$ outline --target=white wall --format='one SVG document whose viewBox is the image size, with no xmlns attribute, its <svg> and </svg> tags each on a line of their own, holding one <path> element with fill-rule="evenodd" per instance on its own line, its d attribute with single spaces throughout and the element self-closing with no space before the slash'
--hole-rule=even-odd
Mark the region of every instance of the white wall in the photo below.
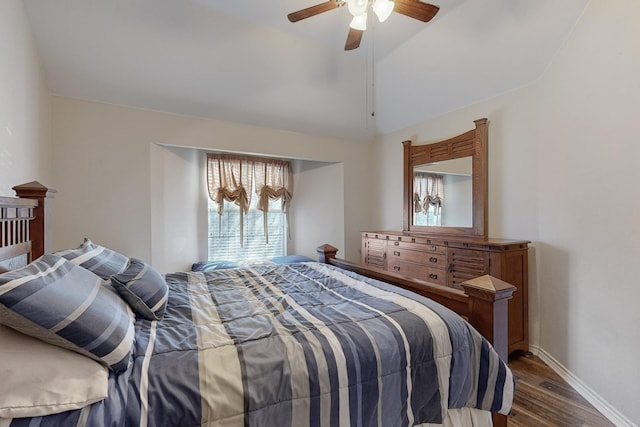
<svg viewBox="0 0 640 427">
<path fill-rule="evenodd" d="M 198 238 L 206 234 L 206 209 L 200 157 L 195 149 L 207 149 L 276 156 L 313 161 L 298 169 L 294 192 L 292 224 L 295 230 L 292 251 L 315 257 L 315 247 L 327 242 L 339 248 L 341 256 L 354 260 L 359 260 L 359 231 L 369 223 L 368 195 L 361 191 L 367 179 L 367 157 L 365 145 L 301 134 L 76 100 L 53 96 L 53 124 L 55 185 L 58 189 L 54 219 L 54 249 L 77 245 L 85 235 L 101 244 L 151 262 L 162 271 L 182 270 L 206 256 L 206 248 Z M 315 203 L 308 205 L 297 200 L 306 198 Z"/>
<path fill-rule="evenodd" d="M 592 0 L 574 31 L 541 81 L 538 146 L 539 178 L 539 239 L 543 244 L 540 251 L 541 317 L 540 346 L 636 424 L 640 424 L 640 372 L 638 368 L 640 311 L 637 306 L 640 296 L 636 266 L 640 252 L 640 167 L 640 145 L 637 126 L 640 108 L 640 3 L 636 0 Z"/>
<path fill-rule="evenodd" d="M 316 259 L 315 247 L 328 243 L 340 249 L 340 256 L 344 255 L 342 245 L 346 219 L 344 214 L 345 210 L 345 162 L 333 163 L 309 161 L 296 161 L 293 168 L 294 172 L 294 197 L 292 201 L 290 222 L 292 234 L 288 252 L 304 255 Z M 359 254 L 357 250 L 352 252 L 351 260 L 359 261 Z M 352 241 L 355 233 L 350 233 Z M 359 234 L 354 236 L 359 239 Z"/>
<path fill-rule="evenodd" d="M 52 169 L 49 161 L 51 154 L 50 122 L 51 118 L 49 96 L 40 67 L 36 49 L 21 0 L 2 0 L 0 4 L 0 195 L 14 196 L 13 186 L 36 180 L 47 186 L 52 186 Z"/>
<path fill-rule="evenodd" d="M 165 146 L 149 143 L 150 155 L 149 161 L 151 166 L 150 177 L 146 177 L 150 188 L 151 200 L 150 222 L 151 228 L 150 243 L 151 253 L 150 261 L 164 272 L 189 270 L 192 263 L 206 259 L 207 213 L 205 173 L 205 158 L 201 152 L 192 148 Z"/>
<path fill-rule="evenodd" d="M 377 139 L 375 159 L 382 172 L 377 182 L 383 189 L 377 201 L 378 214 L 373 220 L 378 228 L 401 228 L 402 150 L 400 142 L 406 139 L 425 143 L 452 136 L 473 127 L 473 119 L 489 117 L 489 233 L 491 237 L 532 240 L 530 256 L 530 337 L 532 342 L 562 366 L 619 425 L 640 424 L 640 370 L 636 367 L 640 344 L 638 337 L 640 291 L 635 267 L 640 249 L 640 199 L 637 186 L 640 181 L 640 147 L 636 125 L 640 107 L 640 28 L 640 3 L 635 0 L 592 0 L 569 38 L 539 81 L 529 86 Z"/>
</svg>

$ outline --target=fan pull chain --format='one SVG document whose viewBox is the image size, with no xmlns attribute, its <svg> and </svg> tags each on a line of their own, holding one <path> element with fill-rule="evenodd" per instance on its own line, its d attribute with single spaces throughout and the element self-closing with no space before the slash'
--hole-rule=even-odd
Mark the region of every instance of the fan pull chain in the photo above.
<svg viewBox="0 0 640 427">
<path fill-rule="evenodd" d="M 375 46 L 376 32 L 375 30 L 376 26 L 374 25 L 371 32 L 370 57 L 370 65 L 371 69 L 370 74 L 371 81 L 369 85 L 371 89 L 371 102 L 370 100 L 371 117 L 374 118 L 375 116 Z"/>
</svg>

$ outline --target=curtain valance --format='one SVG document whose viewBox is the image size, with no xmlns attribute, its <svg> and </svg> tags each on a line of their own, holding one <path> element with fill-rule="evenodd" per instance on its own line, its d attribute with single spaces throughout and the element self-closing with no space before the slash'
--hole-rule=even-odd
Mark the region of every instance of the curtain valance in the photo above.
<svg viewBox="0 0 640 427">
<path fill-rule="evenodd" d="M 224 200 L 232 202 L 240 207 L 240 235 L 242 240 L 244 215 L 248 212 L 253 192 L 258 198 L 257 208 L 264 213 L 264 231 L 268 241 L 267 215 L 269 207 L 269 200 L 281 199 L 283 212 L 287 215 L 287 229 L 288 227 L 288 212 L 293 193 L 293 175 L 290 161 L 286 160 L 224 154 L 218 154 L 208 153 L 207 158 L 207 180 L 209 197 L 218 204 L 218 214 L 223 215 Z"/>
<path fill-rule="evenodd" d="M 422 172 L 414 172 L 414 211 L 417 213 L 421 212 L 426 213 L 430 206 L 434 206 L 438 214 L 444 202 L 444 181 L 443 176 L 435 174 Z"/>
</svg>

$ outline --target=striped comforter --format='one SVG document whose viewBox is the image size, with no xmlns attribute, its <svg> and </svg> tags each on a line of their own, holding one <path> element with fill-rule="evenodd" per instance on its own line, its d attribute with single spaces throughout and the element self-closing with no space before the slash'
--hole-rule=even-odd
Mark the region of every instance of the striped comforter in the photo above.
<svg viewBox="0 0 640 427">
<path fill-rule="evenodd" d="M 487 342 L 460 317 L 436 303 L 406 291 L 323 264 L 303 263 L 295 264 L 258 264 L 244 268 L 196 273 L 176 273 L 165 276 L 171 290 L 165 317 L 162 321 L 137 320 L 134 360 L 122 373 L 110 374 L 108 399 L 81 410 L 37 419 L 13 420 L 12 426 L 28 425 L 117 426 L 352 426 L 411 426 L 426 423 L 441 424 L 448 408 L 468 407 L 509 413 L 513 392 L 513 376 Z"/>
</svg>

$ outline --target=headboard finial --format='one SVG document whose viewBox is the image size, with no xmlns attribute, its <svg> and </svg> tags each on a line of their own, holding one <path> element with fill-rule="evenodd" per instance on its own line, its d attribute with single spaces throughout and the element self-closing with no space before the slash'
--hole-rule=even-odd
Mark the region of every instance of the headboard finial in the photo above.
<svg viewBox="0 0 640 427">
<path fill-rule="evenodd" d="M 50 214 L 50 201 L 56 192 L 55 189 L 49 188 L 36 181 L 31 182 L 15 186 L 13 188 L 19 198 L 26 198 L 38 200 L 38 205 L 34 209 L 34 219 L 30 221 L 29 230 L 32 242 L 32 247 L 31 258 L 35 259 L 46 253 L 51 253 L 51 243 L 49 222 Z"/>
<path fill-rule="evenodd" d="M 44 194 L 47 197 L 53 197 L 53 193 L 57 193 L 57 190 L 47 187 L 37 181 L 32 181 L 27 183 L 15 186 L 12 188 L 16 193 L 18 197 L 25 198 L 33 198 L 30 196 L 39 196 Z"/>
</svg>

